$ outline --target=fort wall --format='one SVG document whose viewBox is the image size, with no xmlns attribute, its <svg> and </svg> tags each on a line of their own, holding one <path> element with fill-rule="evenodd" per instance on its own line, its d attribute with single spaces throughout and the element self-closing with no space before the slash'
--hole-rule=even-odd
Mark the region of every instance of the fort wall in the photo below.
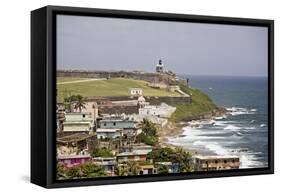
<svg viewBox="0 0 281 194">
<path fill-rule="evenodd" d="M 72 70 L 57 70 L 57 77 L 70 77 L 91 78 L 104 78 L 108 79 L 113 78 L 127 78 L 146 81 L 152 83 L 163 83 L 169 85 L 169 84 L 173 84 L 175 82 L 176 78 L 175 74 L 163 73 L 152 73 L 136 71 L 92 71 Z M 184 80 L 180 80 L 181 83 L 187 85 L 187 80 L 182 79 Z"/>
<path fill-rule="evenodd" d="M 183 103 L 191 103 L 191 97 L 179 96 L 180 97 L 161 96 L 158 97 L 154 96 L 145 96 L 146 102 L 148 102 L 153 105 L 160 105 L 162 102 L 167 104 L 169 105 L 173 105 Z M 98 103 L 99 107 L 102 106 L 109 106 L 111 101 L 124 101 L 137 100 L 138 98 L 139 97 L 123 96 L 107 96 L 103 97 L 88 97 L 86 101 L 94 101 Z M 117 106 L 119 105 L 114 105 Z M 113 104 L 112 106 L 114 106 Z"/>
</svg>

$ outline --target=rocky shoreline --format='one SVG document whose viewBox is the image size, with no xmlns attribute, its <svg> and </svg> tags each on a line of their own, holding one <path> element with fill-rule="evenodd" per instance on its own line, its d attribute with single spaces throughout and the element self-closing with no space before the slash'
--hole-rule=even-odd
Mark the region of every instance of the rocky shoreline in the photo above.
<svg viewBox="0 0 281 194">
<path fill-rule="evenodd" d="M 216 107 L 213 111 L 205 113 L 192 117 L 186 118 L 179 123 L 175 123 L 170 121 L 168 123 L 165 127 L 159 129 L 158 134 L 158 138 L 160 147 L 169 147 L 173 148 L 180 147 L 171 144 L 168 142 L 168 138 L 180 136 L 183 132 L 183 127 L 185 127 L 190 121 L 206 119 L 212 119 L 215 117 L 223 117 L 227 115 L 229 113 L 228 112 L 225 108 L 221 107 Z"/>
</svg>

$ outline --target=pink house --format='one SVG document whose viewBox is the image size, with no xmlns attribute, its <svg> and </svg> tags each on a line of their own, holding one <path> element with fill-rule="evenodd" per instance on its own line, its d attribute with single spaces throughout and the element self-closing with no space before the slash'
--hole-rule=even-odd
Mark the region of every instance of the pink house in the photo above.
<svg viewBox="0 0 281 194">
<path fill-rule="evenodd" d="M 57 158 L 59 163 L 61 163 L 67 166 L 68 167 L 70 167 L 82 164 L 86 162 L 91 160 L 91 156 L 87 154 L 88 155 L 70 155 L 58 156 Z"/>
</svg>

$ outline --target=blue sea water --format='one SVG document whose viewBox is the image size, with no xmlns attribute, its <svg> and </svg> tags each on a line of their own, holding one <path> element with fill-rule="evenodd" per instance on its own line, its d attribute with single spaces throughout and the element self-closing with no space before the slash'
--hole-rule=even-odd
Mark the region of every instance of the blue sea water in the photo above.
<svg viewBox="0 0 281 194">
<path fill-rule="evenodd" d="M 231 114 L 225 117 L 219 117 L 208 120 L 193 121 L 188 123 L 183 129 L 183 135 L 169 139 L 170 143 L 183 146 L 190 150 L 196 151 L 202 154 L 213 155 L 236 155 L 240 157 L 240 168 L 256 168 L 267 167 L 268 163 L 268 97 L 267 78 L 263 77 L 233 77 L 197 76 L 184 76 L 190 78 L 190 86 L 199 89 L 209 95 L 212 100 L 219 106 L 227 108 Z"/>
</svg>

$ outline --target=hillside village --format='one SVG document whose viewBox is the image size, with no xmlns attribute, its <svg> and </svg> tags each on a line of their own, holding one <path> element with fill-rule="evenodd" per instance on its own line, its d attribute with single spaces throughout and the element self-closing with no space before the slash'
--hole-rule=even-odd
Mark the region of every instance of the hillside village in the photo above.
<svg viewBox="0 0 281 194">
<path fill-rule="evenodd" d="M 57 113 L 57 179 L 82 178 L 88 178 L 108 176 L 121 176 L 191 172 L 194 171 L 201 171 L 231 169 L 235 169 L 239 168 L 239 157 L 230 156 L 198 156 L 188 152 L 182 148 L 168 145 L 160 141 L 160 131 L 169 129 L 169 125 L 188 114 L 178 110 L 186 107 L 192 110 L 193 102 L 198 96 L 195 90 L 191 93 L 188 89 L 189 80 L 178 78 L 177 75 L 170 71 L 165 71 L 163 63 L 160 59 L 157 64 L 155 73 L 133 72 L 109 72 L 97 71 L 93 72 L 73 71 L 58 71 L 58 77 L 71 78 L 70 81 L 60 82 L 65 83 L 66 87 L 70 82 L 79 83 L 75 78 L 85 78 L 80 84 L 87 82 L 87 79 L 108 80 L 122 79 L 139 80 L 145 81 L 146 86 L 126 88 L 128 94 L 105 96 L 84 96 L 78 93 L 67 95 L 63 90 L 56 93 L 62 92 L 66 95 L 58 97 L 56 115 Z M 162 91 L 163 95 L 155 96 L 153 90 Z M 207 114 L 198 114 L 203 119 Z M 212 110 L 210 114 L 220 114 Z M 209 103 L 210 108 L 214 109 L 213 105 Z M 191 115 L 191 119 L 195 115 Z"/>
</svg>

